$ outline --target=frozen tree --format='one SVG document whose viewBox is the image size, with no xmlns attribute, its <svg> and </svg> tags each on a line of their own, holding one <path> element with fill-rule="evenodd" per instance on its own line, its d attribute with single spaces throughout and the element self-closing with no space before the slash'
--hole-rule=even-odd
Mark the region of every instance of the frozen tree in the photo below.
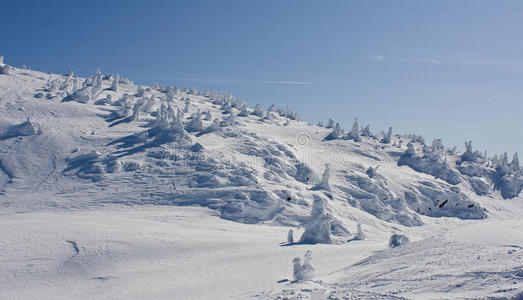
<svg viewBox="0 0 523 300">
<path fill-rule="evenodd" d="M 289 229 L 287 237 L 287 242 L 288 244 L 292 244 L 294 243 L 294 239 L 293 235 L 294 233 L 292 229 Z"/>
<path fill-rule="evenodd" d="M 315 196 L 309 222 L 305 226 L 305 230 L 300 239 L 300 243 L 310 244 L 321 243 L 330 244 L 332 243 L 331 228 L 331 219 L 327 216 L 325 200 L 319 196 Z"/>
<path fill-rule="evenodd" d="M 318 121 L 318 124 L 316 124 L 320 127 L 324 127 L 324 125 L 323 121 Z"/>
<path fill-rule="evenodd" d="M 510 166 L 513 172 L 516 172 L 520 170 L 520 166 L 518 157 L 518 153 L 516 151 L 513 156 L 512 162 L 511 162 Z"/>
<path fill-rule="evenodd" d="M 352 239 L 355 240 L 365 240 L 365 235 L 362 230 L 361 224 L 358 223 L 357 226 L 357 231 L 356 236 Z"/>
<path fill-rule="evenodd" d="M 115 91 L 113 92 L 117 92 L 118 91 L 119 81 L 120 83 L 120 78 L 119 74 L 116 74 L 114 77 L 110 90 Z"/>
<path fill-rule="evenodd" d="M 203 119 L 204 120 L 208 121 L 212 120 L 212 116 L 210 111 L 208 108 L 204 114 L 205 114 L 205 115 Z"/>
<path fill-rule="evenodd" d="M 472 151 L 472 141 L 468 141 L 470 142 L 465 142 L 465 151 L 461 156 L 458 162 L 458 164 L 460 164 L 466 161 L 473 162 L 478 162 L 481 158 L 482 156 L 480 152 L 478 151 Z"/>
<path fill-rule="evenodd" d="M 326 127 L 327 128 L 329 129 L 334 127 L 334 121 L 333 119 L 329 119 Z"/>
<path fill-rule="evenodd" d="M 366 125 L 362 130 L 361 132 L 361 136 L 370 137 L 372 136 L 372 134 L 370 130 L 370 125 Z"/>
<path fill-rule="evenodd" d="M 145 91 L 143 87 L 142 86 L 138 86 L 137 91 L 135 95 L 137 97 L 143 97 L 145 93 Z"/>
<path fill-rule="evenodd" d="M 351 131 L 348 134 L 347 138 L 350 139 L 351 139 L 356 142 L 360 142 L 361 140 L 359 132 L 358 118 L 355 118 Z"/>
<path fill-rule="evenodd" d="M 415 155 L 416 152 L 415 151 L 414 145 L 410 142 L 407 145 L 407 150 L 405 152 L 404 156 L 410 157 Z"/>
<path fill-rule="evenodd" d="M 199 113 L 197 113 L 189 123 L 186 127 L 186 130 L 189 132 L 199 132 L 203 131 L 203 124 L 201 118 L 201 114 Z"/>
<path fill-rule="evenodd" d="M 298 281 L 307 280 L 311 280 L 314 276 L 314 268 L 313 268 L 311 263 L 312 257 L 312 253 L 309 249 L 305 254 L 304 260 L 304 264 L 302 265 L 301 266 L 301 261 L 299 257 L 294 258 L 293 261 L 293 275 L 295 280 Z"/>
<path fill-rule="evenodd" d="M 260 104 L 256 104 L 254 109 L 253 112 L 251 112 L 252 115 L 256 115 L 257 116 L 262 117 L 264 113 L 264 109 L 263 108 Z"/>
<path fill-rule="evenodd" d="M 376 176 L 377 170 L 380 167 L 378 166 L 374 167 L 376 168 L 370 167 L 366 170 L 366 174 L 370 177 L 368 178 L 374 178 Z"/>
<path fill-rule="evenodd" d="M 314 188 L 314 189 L 319 190 L 331 191 L 331 187 L 329 182 L 331 175 L 331 168 L 329 164 L 325 164 L 325 169 L 323 173 L 321 182 L 317 184 Z"/>
<path fill-rule="evenodd" d="M 343 132 L 339 124 L 340 123 L 336 123 L 336 124 L 334 127 L 332 132 L 326 137 L 325 136 L 325 140 L 332 140 L 341 138 L 343 136 Z"/>
<path fill-rule="evenodd" d="M 237 115 L 240 117 L 247 117 L 249 115 L 249 111 L 248 110 L 247 105 L 244 105 L 241 109 L 240 113 Z"/>
<path fill-rule="evenodd" d="M 397 247 L 406 244 L 410 242 L 409 238 L 405 235 L 399 234 L 392 234 L 389 241 L 389 247 Z"/>
<path fill-rule="evenodd" d="M 190 103 L 190 99 L 188 98 L 186 98 L 185 103 L 184 112 L 187 113 L 189 112 Z"/>
<path fill-rule="evenodd" d="M 3 64 L 3 58 L 4 60 L 3 56 L 0 55 L 0 66 L 3 66 L 4 62 Z"/>
<path fill-rule="evenodd" d="M 391 143 L 392 137 L 392 127 L 389 127 L 389 129 L 386 135 L 381 141 L 381 143 L 383 143 L 387 144 Z"/>
</svg>

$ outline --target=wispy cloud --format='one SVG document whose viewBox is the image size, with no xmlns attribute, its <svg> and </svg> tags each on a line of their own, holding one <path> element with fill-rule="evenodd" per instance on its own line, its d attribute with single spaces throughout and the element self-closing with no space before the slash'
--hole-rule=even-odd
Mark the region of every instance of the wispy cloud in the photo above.
<svg viewBox="0 0 523 300">
<path fill-rule="evenodd" d="M 433 58 L 419 58 L 417 59 L 408 59 L 407 62 L 415 63 L 426 64 L 439 64 L 440 62 L 440 60 Z"/>
<path fill-rule="evenodd" d="M 384 55 L 378 54 L 372 54 L 368 56 L 370 57 L 369 58 L 375 61 L 383 61 L 385 59 Z"/>
<path fill-rule="evenodd" d="M 259 84 L 264 84 L 287 85 L 311 85 L 313 82 L 305 81 L 299 81 L 277 80 L 252 80 L 230 79 L 208 78 L 183 78 L 171 77 L 149 76 L 140 76 L 139 80 L 140 79 L 145 80 L 159 80 L 171 82 L 174 81 L 202 82 L 231 83 Z"/>
</svg>

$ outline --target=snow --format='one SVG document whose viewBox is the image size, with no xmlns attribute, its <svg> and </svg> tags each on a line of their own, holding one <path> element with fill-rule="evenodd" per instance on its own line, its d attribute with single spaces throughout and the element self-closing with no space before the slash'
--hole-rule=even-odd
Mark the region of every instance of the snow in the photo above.
<svg viewBox="0 0 523 300">
<path fill-rule="evenodd" d="M 288 109 L 247 108 L 243 100 L 196 91 L 183 92 L 176 88 L 138 87 L 124 77 L 96 75 L 89 79 L 11 68 L 9 74 L 0 74 L 0 261 L 0 299 L 142 299 L 305 298 L 446 298 L 523 297 L 523 205 L 518 167 L 506 164 L 496 167 L 475 151 L 472 160 L 459 163 L 461 155 L 422 146 L 418 137 L 360 135 L 357 141 L 342 138 L 342 128 L 334 139 L 325 139 L 334 129 L 307 124 Z M 310 250 L 313 254 L 314 277 L 293 283 L 293 258 L 302 256 Z M 408 236 L 410 243 L 393 248 L 387 246 L 392 233 Z M 493 189 L 492 177 L 505 181 L 501 191 Z M 289 228 L 302 241 L 288 243 Z M 363 228 L 365 239 L 358 238 L 359 225 Z"/>
</svg>

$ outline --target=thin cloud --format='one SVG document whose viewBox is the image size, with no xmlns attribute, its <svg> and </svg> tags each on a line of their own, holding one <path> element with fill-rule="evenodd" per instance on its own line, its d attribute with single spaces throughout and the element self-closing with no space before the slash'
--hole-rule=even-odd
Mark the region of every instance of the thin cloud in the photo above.
<svg viewBox="0 0 523 300">
<path fill-rule="evenodd" d="M 370 59 L 377 61 L 383 61 L 385 59 L 384 55 L 376 54 L 373 54 L 369 55 Z"/>
<path fill-rule="evenodd" d="M 147 77 L 140 76 L 142 80 L 146 79 L 147 80 L 151 80 L 174 81 L 179 81 L 202 82 L 210 82 L 235 83 L 258 84 L 266 84 L 289 85 L 311 85 L 313 82 L 305 81 L 289 81 L 283 80 L 277 81 L 279 80 L 245 80 L 233 79 L 199 78 L 173 78 L 150 76 L 145 76 Z"/>
</svg>

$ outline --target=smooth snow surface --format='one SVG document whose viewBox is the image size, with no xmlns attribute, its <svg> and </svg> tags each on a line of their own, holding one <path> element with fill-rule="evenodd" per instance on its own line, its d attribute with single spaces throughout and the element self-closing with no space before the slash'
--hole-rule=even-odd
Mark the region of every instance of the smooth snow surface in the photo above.
<svg viewBox="0 0 523 300">
<path fill-rule="evenodd" d="M 356 132 L 357 124 L 346 136 L 342 129 L 325 128 L 299 121 L 297 115 L 288 109 L 249 107 L 241 100 L 228 95 L 174 88 L 138 87 L 124 77 L 98 74 L 87 79 L 13 68 L 6 74 L 0 74 L 0 283 L 0 299 L 243 299 L 247 298 L 334 299 L 360 299 L 523 298 L 523 206 L 519 165 L 504 158 L 488 159 L 477 152 L 456 153 L 445 150 L 437 141 L 430 146 L 420 143 L 419 137 Z M 312 251 L 313 279 L 293 281 L 293 258 L 302 257 Z M 392 248 L 387 245 L 392 234 L 404 234 L 411 242 Z M 289 229 L 293 229 L 293 237 L 295 244 L 287 241 Z"/>
</svg>

